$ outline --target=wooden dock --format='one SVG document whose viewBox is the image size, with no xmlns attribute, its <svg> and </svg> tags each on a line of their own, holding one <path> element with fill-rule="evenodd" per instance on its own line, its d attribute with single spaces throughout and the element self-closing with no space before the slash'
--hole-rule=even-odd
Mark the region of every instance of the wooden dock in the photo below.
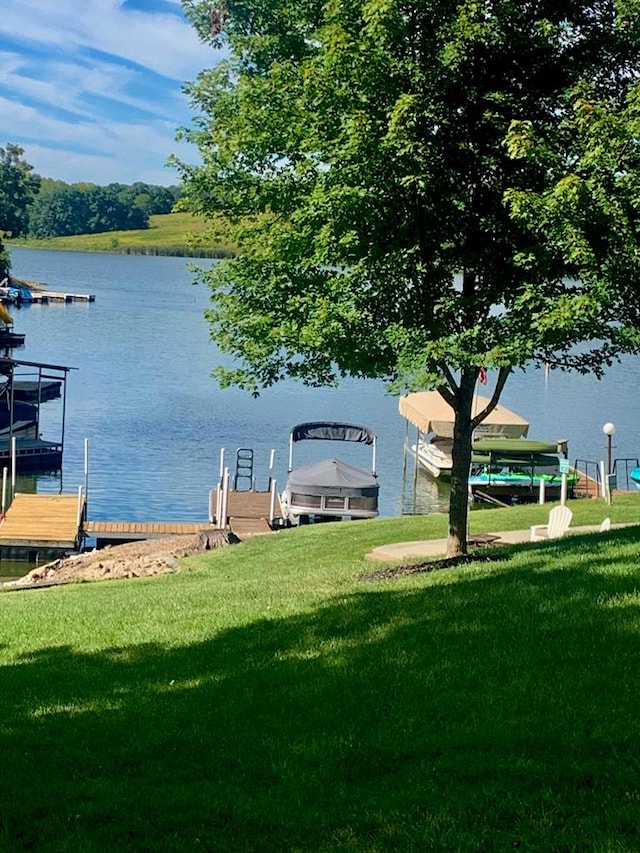
<svg viewBox="0 0 640 853">
<path fill-rule="evenodd" d="M 0 559 L 23 559 L 33 562 L 56 557 L 68 552 L 76 550 L 80 547 L 82 519 L 85 509 L 84 499 L 77 495 L 23 494 L 15 494 L 11 504 L 0 524 Z"/>
<path fill-rule="evenodd" d="M 83 531 L 86 536 L 96 540 L 96 547 L 100 548 L 109 545 L 123 544 L 127 542 L 158 538 L 169 536 L 197 534 L 202 531 L 212 531 L 216 527 L 206 522 L 137 522 L 115 521 L 99 521 L 86 521 L 83 526 Z"/>
<path fill-rule="evenodd" d="M 571 471 L 578 474 L 579 478 L 574 488 L 575 497 L 592 498 L 601 496 L 602 488 L 601 483 L 585 471 L 572 468 Z"/>
<path fill-rule="evenodd" d="M 237 490 L 229 490 L 227 496 L 226 519 L 216 519 L 216 512 L 215 508 L 218 504 L 218 494 L 220 490 L 219 486 L 211 494 L 210 520 L 220 529 L 228 529 L 241 539 L 254 535 L 272 533 L 274 529 L 270 521 L 272 498 L 271 491 Z M 281 520 L 282 512 L 279 499 L 276 495 L 275 506 L 275 512 L 277 519 Z"/>
<path fill-rule="evenodd" d="M 16 460 L 17 470 L 21 473 L 29 471 L 58 471 L 62 466 L 63 446 L 61 442 L 52 442 L 41 439 L 16 437 Z M 11 468 L 11 444 L 9 438 L 0 438 L 0 469 L 4 467 Z"/>
<path fill-rule="evenodd" d="M 171 536 L 190 535 L 218 530 L 218 526 L 210 522 L 141 522 L 101 520 L 85 521 L 86 503 L 75 495 L 16 494 L 0 525 L 0 559 L 13 559 L 40 562 L 58 557 L 70 552 L 79 551 L 87 538 L 94 539 L 98 548 L 130 542 Z M 274 532 L 268 521 L 270 509 L 270 494 L 255 492 L 232 492 L 229 499 L 228 508 L 233 513 L 224 529 L 229 530 L 241 539 L 249 536 Z"/>
<path fill-rule="evenodd" d="M 38 304 L 61 303 L 86 302 L 95 302 L 95 295 L 91 294 L 84 294 L 44 291 L 33 291 L 31 295 L 33 302 Z"/>
</svg>

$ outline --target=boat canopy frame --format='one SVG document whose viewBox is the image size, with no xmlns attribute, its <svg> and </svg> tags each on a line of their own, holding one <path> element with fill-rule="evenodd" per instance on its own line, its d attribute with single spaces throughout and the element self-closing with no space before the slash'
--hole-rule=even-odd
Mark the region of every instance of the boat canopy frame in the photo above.
<svg viewBox="0 0 640 853">
<path fill-rule="evenodd" d="M 326 421 L 303 422 L 293 427 L 290 433 L 289 448 L 289 457 L 288 474 L 293 471 L 293 447 L 295 443 L 305 440 L 344 441 L 363 443 L 372 446 L 372 474 L 376 476 L 376 462 L 377 440 L 376 434 L 372 430 L 365 426 L 350 423 Z"/>
</svg>

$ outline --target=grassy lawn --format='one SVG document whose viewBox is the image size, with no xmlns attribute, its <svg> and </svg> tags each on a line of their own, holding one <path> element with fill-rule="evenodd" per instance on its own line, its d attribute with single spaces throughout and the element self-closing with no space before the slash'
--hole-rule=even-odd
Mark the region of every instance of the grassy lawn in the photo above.
<svg viewBox="0 0 640 853">
<path fill-rule="evenodd" d="M 381 582 L 361 581 L 362 573 L 381 567 L 364 559 L 370 549 L 383 543 L 445 535 L 446 518 L 435 516 L 309 526 L 186 559 L 180 573 L 157 578 L 84 584 L 0 595 L 0 742 L 3 753 L 1 851 L 364 851 L 635 851 L 640 845 L 640 527 L 482 552 L 498 559 Z M 573 502 L 574 525 L 639 520 L 640 496 L 630 495 L 608 507 L 598 500 Z M 472 513 L 472 532 L 525 527 L 546 520 L 548 505 Z"/>
<path fill-rule="evenodd" d="M 151 216 L 149 229 L 91 234 L 43 239 L 39 240 L 32 239 L 6 240 L 7 246 L 23 246 L 29 248 L 55 249 L 64 250 L 176 255 L 205 254 L 209 256 L 226 256 L 233 253 L 234 247 L 229 240 L 225 238 L 222 228 L 208 224 L 188 213 L 171 213 L 171 214 Z"/>
</svg>

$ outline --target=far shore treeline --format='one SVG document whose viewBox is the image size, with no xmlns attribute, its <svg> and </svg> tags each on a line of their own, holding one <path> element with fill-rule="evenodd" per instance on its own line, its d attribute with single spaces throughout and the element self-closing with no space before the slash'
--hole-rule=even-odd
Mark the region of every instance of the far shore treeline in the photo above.
<svg viewBox="0 0 640 853">
<path fill-rule="evenodd" d="M 223 257 L 233 254 L 233 247 L 217 234 L 214 238 L 205 223 L 186 213 L 174 212 L 183 192 L 178 185 L 168 187 L 136 182 L 130 185 L 113 183 L 103 186 L 88 182 L 70 184 L 63 181 L 38 176 L 24 157 L 24 149 L 9 142 L 5 148 L 0 148 L 0 278 L 10 270 L 10 258 L 2 242 L 9 239 L 13 244 L 37 248 L 116 252 L 138 254 L 201 257 Z"/>
</svg>

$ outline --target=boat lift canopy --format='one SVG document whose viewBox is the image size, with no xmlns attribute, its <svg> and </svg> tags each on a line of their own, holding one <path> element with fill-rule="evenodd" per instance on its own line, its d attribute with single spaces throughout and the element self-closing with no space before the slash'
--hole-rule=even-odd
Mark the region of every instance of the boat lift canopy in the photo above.
<svg viewBox="0 0 640 853">
<path fill-rule="evenodd" d="M 424 434 L 432 433 L 444 438 L 453 438 L 454 420 L 454 412 L 451 407 L 437 391 L 421 391 L 399 397 L 399 413 L 414 425 Z M 485 436 L 491 436 L 509 438 L 525 438 L 529 429 L 529 423 L 521 417 L 505 407 L 498 404 L 474 431 L 474 438 L 478 439 Z M 476 394 L 473 401 L 472 416 L 476 415 L 490 403 L 489 399 Z"/>
</svg>

